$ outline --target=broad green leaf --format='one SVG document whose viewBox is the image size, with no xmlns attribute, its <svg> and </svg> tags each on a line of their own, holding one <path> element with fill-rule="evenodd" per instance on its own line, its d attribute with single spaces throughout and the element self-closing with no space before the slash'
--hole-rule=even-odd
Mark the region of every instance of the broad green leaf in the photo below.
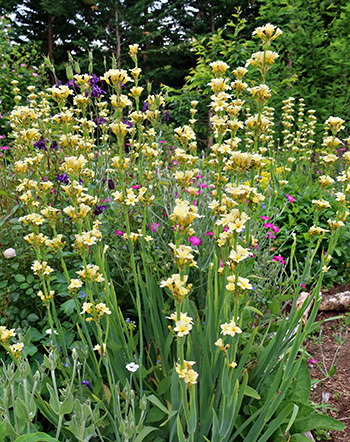
<svg viewBox="0 0 350 442">
<path fill-rule="evenodd" d="M 277 299 L 274 299 L 273 301 L 269 303 L 269 308 L 272 314 L 277 315 L 280 313 L 280 305 Z"/>
<path fill-rule="evenodd" d="M 148 396 L 147 399 L 149 401 L 155 405 L 161 410 L 165 413 L 168 414 L 168 410 L 160 401 L 156 396 L 152 394 L 153 395 Z"/>
<path fill-rule="evenodd" d="M 18 397 L 17 396 L 15 403 L 15 411 L 16 415 L 19 419 L 24 421 L 27 422 L 29 421 L 29 413 L 27 408 L 26 405 L 23 400 Z"/>
<path fill-rule="evenodd" d="M 74 403 L 73 397 L 70 393 L 70 396 L 69 394 L 61 404 L 60 402 L 59 410 L 59 414 L 61 415 L 68 414 L 72 412 Z"/>
<path fill-rule="evenodd" d="M 310 439 L 302 434 L 298 433 L 300 434 L 295 434 L 291 436 L 290 442 L 310 442 Z"/>
<path fill-rule="evenodd" d="M 169 376 L 167 377 L 162 379 L 159 383 L 157 389 L 158 394 L 161 395 L 165 393 L 169 388 L 171 384 L 171 376 Z"/>
<path fill-rule="evenodd" d="M 300 433 L 304 433 L 308 431 L 320 428 L 323 429 L 335 431 L 342 431 L 345 429 L 345 425 L 341 422 L 327 415 L 315 414 L 305 418 L 296 420 L 292 427 L 292 432 Z"/>
<path fill-rule="evenodd" d="M 135 440 L 135 442 L 142 442 L 145 437 L 153 431 L 158 429 L 156 427 L 152 427 L 148 426 L 144 428 L 143 428 L 141 432 L 138 435 Z"/>
<path fill-rule="evenodd" d="M 296 376 L 288 390 L 286 395 L 285 400 L 295 403 L 305 404 L 309 400 L 311 389 L 311 380 L 309 370 L 305 359 L 301 364 L 298 372 Z"/>
<path fill-rule="evenodd" d="M 24 282 L 25 280 L 25 276 L 21 274 L 16 274 L 14 277 L 14 279 L 18 282 Z"/>
<path fill-rule="evenodd" d="M 258 315 L 263 316 L 263 313 L 259 311 L 259 310 L 254 307 L 250 306 L 246 306 L 242 309 L 245 310 L 253 311 L 255 313 L 260 314 Z"/>
<path fill-rule="evenodd" d="M 334 375 L 337 369 L 337 368 L 335 365 L 333 366 L 332 367 L 328 373 L 329 378 L 330 377 Z"/>
<path fill-rule="evenodd" d="M 248 385 L 246 385 L 244 391 L 244 393 L 245 395 L 253 398 L 259 400 L 261 399 L 261 397 L 258 393 L 258 392 Z"/>
<path fill-rule="evenodd" d="M 163 419 L 167 416 L 164 412 L 157 407 L 153 407 L 148 410 L 146 420 L 147 423 L 153 422 L 157 422 Z"/>
</svg>

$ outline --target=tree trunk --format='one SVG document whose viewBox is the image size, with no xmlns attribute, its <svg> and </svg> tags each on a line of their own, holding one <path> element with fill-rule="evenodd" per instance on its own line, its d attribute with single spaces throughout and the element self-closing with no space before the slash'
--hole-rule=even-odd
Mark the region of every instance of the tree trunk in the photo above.
<svg viewBox="0 0 350 442">
<path fill-rule="evenodd" d="M 121 67 L 121 39 L 119 27 L 119 12 L 117 8 L 115 11 L 116 30 L 117 50 L 116 56 L 117 54 L 117 68 L 120 69 Z"/>
<path fill-rule="evenodd" d="M 48 13 L 47 24 L 47 32 L 48 52 L 48 56 L 53 63 L 54 61 L 54 41 L 52 25 L 55 17 L 49 14 Z M 50 71 L 49 75 L 50 77 L 50 81 L 53 85 L 55 83 L 55 79 L 54 74 Z"/>
</svg>

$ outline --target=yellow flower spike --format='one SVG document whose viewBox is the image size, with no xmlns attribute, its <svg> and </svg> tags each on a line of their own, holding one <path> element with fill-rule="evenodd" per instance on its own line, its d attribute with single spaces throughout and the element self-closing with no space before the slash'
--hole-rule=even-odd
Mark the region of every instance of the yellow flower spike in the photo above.
<svg viewBox="0 0 350 442">
<path fill-rule="evenodd" d="M 138 44 L 132 44 L 134 45 L 129 45 L 129 51 L 128 53 L 129 55 L 132 59 L 137 58 L 137 57 L 139 46 Z"/>
<path fill-rule="evenodd" d="M 212 73 L 216 76 L 222 76 L 230 67 L 228 64 L 222 61 L 214 61 L 209 64 L 212 69 Z"/>
<path fill-rule="evenodd" d="M 13 355 L 17 358 L 19 358 L 24 347 L 24 344 L 22 343 L 16 343 L 18 344 L 13 344 L 9 346 L 9 348 Z"/>
<path fill-rule="evenodd" d="M 243 333 L 242 332 L 242 331 L 236 324 L 233 318 L 232 318 L 230 322 L 228 323 L 221 324 L 220 326 L 222 330 L 221 332 L 224 336 L 228 335 L 232 337 L 233 337 L 237 334 Z"/>
</svg>

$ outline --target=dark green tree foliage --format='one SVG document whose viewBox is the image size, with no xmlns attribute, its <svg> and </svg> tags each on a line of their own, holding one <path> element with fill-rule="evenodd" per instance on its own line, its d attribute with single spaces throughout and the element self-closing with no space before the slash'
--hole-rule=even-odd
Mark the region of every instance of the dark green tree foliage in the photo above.
<svg viewBox="0 0 350 442">
<path fill-rule="evenodd" d="M 257 10 L 256 0 L 214 0 L 207 2 L 203 0 L 61 0 L 54 1 L 50 0 L 0 0 L 0 12 L 16 13 L 13 25 L 16 27 L 17 41 L 29 40 L 39 42 L 42 52 L 54 60 L 58 76 L 62 78 L 68 50 L 72 52 L 79 61 L 82 70 L 86 70 L 88 63 L 88 50 L 93 49 L 95 70 L 99 74 L 103 69 L 103 59 L 106 58 L 108 67 L 110 57 L 114 54 L 118 62 L 124 65 L 130 61 L 127 55 L 129 44 L 139 43 L 141 51 L 140 67 L 144 70 L 146 77 L 152 79 L 156 88 L 162 81 L 175 87 L 181 87 L 189 69 L 195 65 L 195 55 L 191 49 L 191 38 L 207 36 L 224 25 L 235 11 L 237 6 L 242 5 L 243 17 L 252 18 Z"/>
<path fill-rule="evenodd" d="M 349 104 L 350 92 L 350 59 L 349 55 L 350 35 L 350 0 L 260 0 L 261 5 L 260 12 L 259 25 L 269 22 L 279 26 L 283 30 L 284 34 L 279 40 L 280 61 L 284 67 L 283 74 L 277 80 L 283 84 L 281 88 L 276 81 L 279 102 L 282 96 L 293 95 L 297 98 L 303 97 L 308 108 L 315 109 L 318 117 L 322 123 L 327 119 L 329 115 L 340 116 L 348 121 L 350 117 L 350 108 Z"/>
<path fill-rule="evenodd" d="M 38 42 L 42 53 L 48 55 L 57 65 L 66 60 L 68 50 L 73 51 L 80 55 L 90 48 L 93 31 L 90 18 L 93 13 L 90 6 L 86 5 L 80 0 L 72 0 L 68 1 L 64 0 L 24 0 L 20 2 L 11 1 L 7 2 L 3 1 L 0 3 L 2 12 L 13 13 L 15 16 L 12 25 L 16 33 L 16 41 L 19 42 L 27 41 Z"/>
</svg>

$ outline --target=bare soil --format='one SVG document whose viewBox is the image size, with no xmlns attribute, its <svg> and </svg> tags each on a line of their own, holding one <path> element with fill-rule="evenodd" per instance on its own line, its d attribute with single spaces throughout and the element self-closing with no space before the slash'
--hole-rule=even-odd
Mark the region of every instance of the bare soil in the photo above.
<svg viewBox="0 0 350 442">
<path fill-rule="evenodd" d="M 329 441 L 336 442 L 350 442 L 350 333 L 350 315 L 346 315 L 346 312 L 319 312 L 315 321 L 321 321 L 328 319 L 329 321 L 323 322 L 320 328 L 320 332 L 311 337 L 307 343 L 306 347 L 311 356 L 311 358 L 317 360 L 317 364 L 310 363 L 311 378 L 314 380 L 319 379 L 324 380 L 325 376 L 319 368 L 320 365 L 326 373 L 330 371 L 335 361 L 336 369 L 334 374 L 321 382 L 318 382 L 313 389 L 311 396 L 311 400 L 322 408 L 326 413 L 342 422 L 346 425 L 344 432 L 331 432 L 322 436 L 312 433 L 316 441 L 323 442 Z M 322 292 L 323 296 L 332 295 L 350 290 L 350 284 L 341 286 L 337 286 L 327 291 Z M 335 336 L 342 339 L 346 338 L 346 334 L 348 334 L 348 339 L 346 339 L 344 344 L 340 346 Z M 340 356 L 333 361 L 337 351 Z M 343 318 L 334 319 L 342 315 Z"/>
</svg>

